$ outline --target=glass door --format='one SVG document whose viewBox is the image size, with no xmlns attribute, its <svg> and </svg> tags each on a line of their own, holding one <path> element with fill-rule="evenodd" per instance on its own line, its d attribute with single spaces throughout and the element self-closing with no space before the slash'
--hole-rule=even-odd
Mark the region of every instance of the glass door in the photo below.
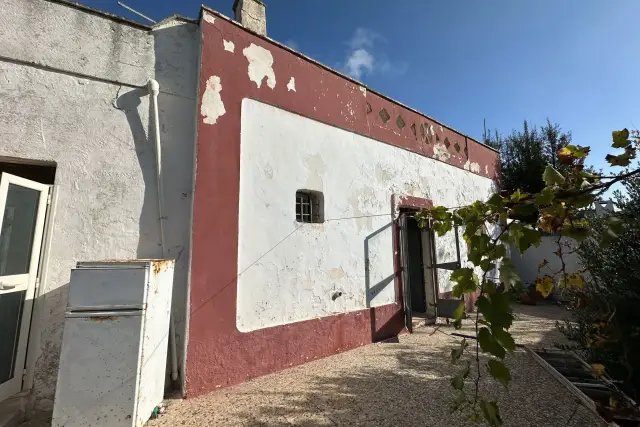
<svg viewBox="0 0 640 427">
<path fill-rule="evenodd" d="M 44 229 L 50 186 L 2 172 L 0 180 L 0 397 L 1 401 L 21 391 L 30 323 Z"/>
</svg>

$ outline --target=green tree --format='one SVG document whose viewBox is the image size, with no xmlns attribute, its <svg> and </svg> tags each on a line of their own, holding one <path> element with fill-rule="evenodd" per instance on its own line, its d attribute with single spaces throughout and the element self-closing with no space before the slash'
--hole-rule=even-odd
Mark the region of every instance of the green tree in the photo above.
<svg viewBox="0 0 640 427">
<path fill-rule="evenodd" d="M 469 248 L 468 259 L 470 264 L 452 271 L 451 279 L 455 284 L 452 290 L 453 297 L 461 298 L 466 294 L 479 293 L 474 320 L 476 342 L 470 347 L 465 339 L 451 353 L 451 362 L 460 366 L 458 373 L 450 381 L 457 394 L 452 410 L 469 409 L 473 420 L 483 420 L 491 426 L 502 426 L 498 403 L 480 394 L 480 381 L 485 372 L 507 387 L 512 377 L 503 361 L 507 353 L 515 350 L 515 342 L 509 331 L 513 320 L 509 292 L 520 281 L 514 266 L 506 256 L 506 245 L 511 244 L 521 252 L 540 244 L 542 231 L 559 235 L 557 255 L 563 268 L 537 280 L 536 288 L 542 293 L 548 295 L 556 284 L 561 288 L 583 288 L 586 280 L 581 273 L 566 273 L 561 237 L 566 236 L 582 241 L 593 234 L 594 238 L 601 238 L 597 244 L 602 245 L 616 239 L 623 230 L 624 218 L 613 215 L 603 221 L 601 234 L 592 233 L 583 211 L 599 196 L 617 182 L 624 182 L 640 175 L 640 168 L 608 176 L 585 171 L 584 164 L 590 148 L 568 144 L 556 151 L 557 168 L 548 163 L 541 174 L 542 188 L 533 193 L 516 189 L 508 194 L 494 194 L 488 201 L 478 201 L 460 208 L 434 207 L 415 214 L 421 227 L 431 227 L 439 236 L 449 232 L 454 226 L 459 227 Z M 607 155 L 606 160 L 613 166 L 629 167 L 640 145 L 640 136 L 625 130 L 612 132 L 613 142 L 612 147 L 624 152 Z M 455 314 L 455 326 L 459 328 L 465 311 L 462 300 Z M 487 278 L 487 274 L 498 266 L 500 272 L 500 283 Z M 525 124 L 525 140 L 536 141 Z M 542 146 L 530 150 L 541 150 L 534 155 L 544 157 Z M 481 368 L 484 362 L 481 353 L 487 358 L 486 368 Z"/>
<path fill-rule="evenodd" d="M 531 127 L 525 119 L 522 132 L 514 130 L 510 135 L 503 137 L 496 130 L 493 136 L 485 132 L 484 142 L 500 152 L 500 190 L 510 193 L 518 189 L 530 193 L 538 192 L 545 187 L 542 175 L 547 165 L 551 165 L 558 170 L 562 168 L 556 153 L 562 148 L 571 144 L 571 132 L 565 133 L 558 124 L 553 123 L 547 118 L 547 123 L 539 128 Z"/>
</svg>

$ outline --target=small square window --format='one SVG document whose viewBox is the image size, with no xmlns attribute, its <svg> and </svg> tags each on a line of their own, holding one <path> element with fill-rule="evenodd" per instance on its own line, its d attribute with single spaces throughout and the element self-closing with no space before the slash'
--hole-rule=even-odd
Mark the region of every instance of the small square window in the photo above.
<svg viewBox="0 0 640 427">
<path fill-rule="evenodd" d="M 296 221 L 303 223 L 320 223 L 324 222 L 324 198 L 321 192 L 309 190 L 298 190 L 296 193 Z"/>
</svg>

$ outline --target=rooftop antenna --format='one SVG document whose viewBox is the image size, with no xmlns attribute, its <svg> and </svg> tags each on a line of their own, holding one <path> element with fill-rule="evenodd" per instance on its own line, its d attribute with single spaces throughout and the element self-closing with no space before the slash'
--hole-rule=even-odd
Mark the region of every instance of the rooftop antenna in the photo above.
<svg viewBox="0 0 640 427">
<path fill-rule="evenodd" d="M 155 24 L 157 22 L 152 19 L 141 13 L 135 10 L 129 6 L 119 1 L 116 3 L 121 6 L 128 10 L 145 19 Z"/>
</svg>

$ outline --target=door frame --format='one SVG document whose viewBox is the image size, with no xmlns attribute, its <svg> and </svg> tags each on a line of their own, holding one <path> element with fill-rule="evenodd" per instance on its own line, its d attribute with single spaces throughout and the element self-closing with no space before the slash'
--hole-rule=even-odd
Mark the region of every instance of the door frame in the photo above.
<svg viewBox="0 0 640 427">
<path fill-rule="evenodd" d="M 0 179 L 7 178 L 0 183 L 0 195 L 8 191 L 8 185 L 12 184 L 40 191 L 39 207 L 36 218 L 36 225 L 33 236 L 41 236 L 33 241 L 31 251 L 31 257 L 29 265 L 29 275 L 22 314 L 18 343 L 19 347 L 16 358 L 16 364 L 13 378 L 0 386 L 0 402 L 21 394 L 25 391 L 26 378 L 28 373 L 27 369 L 32 347 L 32 337 L 31 330 L 33 330 L 33 315 L 40 287 L 43 255 L 46 245 L 45 241 L 49 228 L 52 194 L 52 185 L 44 184 L 7 173 L 0 173 Z M 3 220 L 6 198 L 0 196 L 0 230 Z"/>
<path fill-rule="evenodd" d="M 403 233 L 401 221 L 402 210 L 416 210 L 429 209 L 433 206 L 433 202 L 428 199 L 405 195 L 392 194 L 391 199 L 391 204 L 395 226 L 394 227 L 394 244 L 396 280 L 396 303 L 400 305 L 404 313 L 405 323 L 405 327 L 410 334 L 412 331 L 412 316 L 410 304 L 410 295 L 406 295 L 408 287 L 403 257 L 406 250 L 405 244 L 407 240 L 402 238 Z M 424 275 L 431 274 L 433 269 L 424 268 Z M 437 286 L 437 282 L 432 280 L 433 287 Z M 435 290 L 437 297 L 437 287 Z M 433 239 L 429 239 L 433 243 Z M 430 270 L 431 272 L 425 271 Z"/>
</svg>

